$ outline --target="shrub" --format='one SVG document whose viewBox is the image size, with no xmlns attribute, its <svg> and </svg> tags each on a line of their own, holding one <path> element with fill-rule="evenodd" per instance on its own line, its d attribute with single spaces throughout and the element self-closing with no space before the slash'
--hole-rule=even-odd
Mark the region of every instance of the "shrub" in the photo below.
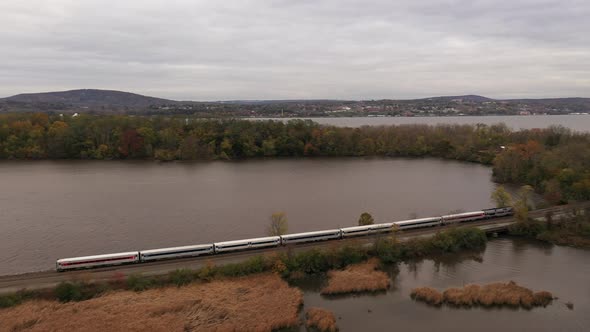
<svg viewBox="0 0 590 332">
<path fill-rule="evenodd" d="M 331 260 L 330 265 L 334 268 L 340 268 L 345 267 L 352 264 L 356 264 L 364 261 L 368 259 L 368 252 L 363 248 L 359 246 L 355 246 L 347 245 L 331 253 Z"/>
<path fill-rule="evenodd" d="M 376 240 L 370 253 L 374 256 L 380 259 L 383 263 L 387 264 L 396 263 L 401 259 L 402 255 L 402 250 L 400 245 L 396 242 L 394 238 L 381 238 Z"/>
<path fill-rule="evenodd" d="M 453 228 L 447 231 L 437 233 L 431 240 L 431 248 L 433 251 L 446 252 L 456 252 L 462 249 L 473 249 L 485 246 L 487 239 L 485 232 L 476 228 Z"/>
<path fill-rule="evenodd" d="M 326 254 L 317 249 L 313 249 L 308 251 L 300 253 L 293 257 L 292 262 L 293 260 L 291 271 L 298 270 L 308 274 L 312 274 L 325 272 L 329 270 L 331 266 L 328 261 Z"/>
<path fill-rule="evenodd" d="M 487 238 L 484 231 L 476 228 L 454 228 L 449 230 L 436 233 L 432 238 L 422 239 L 410 239 L 402 244 L 400 250 L 400 258 L 405 259 L 411 259 L 423 257 L 430 254 L 456 252 L 463 249 L 479 249 L 486 246 Z"/>
<path fill-rule="evenodd" d="M 209 263 L 207 265 L 197 271 L 197 278 L 204 281 L 211 281 L 215 277 L 216 271 L 217 271 L 215 266 Z"/>
<path fill-rule="evenodd" d="M 95 297 L 105 292 L 110 289 L 109 285 L 105 283 L 96 283 L 74 282 L 62 282 L 55 288 L 53 293 L 58 300 L 62 302 L 77 301 L 81 301 L 90 299 Z"/>
<path fill-rule="evenodd" d="M 84 285 L 82 283 L 78 283 L 62 282 L 55 289 L 55 294 L 57 298 L 60 302 L 79 301 L 86 299 L 83 294 L 83 290 L 82 289 Z"/>
<path fill-rule="evenodd" d="M 409 259 L 422 257 L 430 253 L 432 249 L 431 250 L 430 244 L 428 239 L 423 239 L 413 238 L 403 243 L 401 247 L 400 254 L 401 258 L 405 259 Z"/>
<path fill-rule="evenodd" d="M 183 285 L 185 285 L 193 281 L 197 276 L 197 274 L 191 270 L 187 269 L 177 269 L 177 270 L 170 272 L 168 276 L 169 281 L 179 287 Z"/>
<path fill-rule="evenodd" d="M 545 222 L 539 221 L 527 221 L 523 222 L 518 222 L 514 224 L 509 227 L 509 234 L 517 236 L 522 236 L 535 238 L 540 234 L 547 230 L 547 226 Z"/>
<path fill-rule="evenodd" d="M 26 300 L 36 297 L 38 294 L 35 292 L 26 290 L 22 290 L 12 294 L 4 295 L 0 296 L 0 308 L 6 308 L 14 306 L 19 304 Z"/>
<path fill-rule="evenodd" d="M 128 290 L 129 289 L 137 292 L 146 290 L 152 286 L 152 280 L 139 274 L 133 274 L 128 277 L 126 282 Z"/>
<path fill-rule="evenodd" d="M 217 269 L 216 274 L 219 274 L 221 276 L 232 277 L 241 276 L 268 271 L 272 268 L 271 264 L 262 256 L 255 256 L 245 261 L 240 263 L 230 264 L 225 265 L 215 268 Z"/>
</svg>

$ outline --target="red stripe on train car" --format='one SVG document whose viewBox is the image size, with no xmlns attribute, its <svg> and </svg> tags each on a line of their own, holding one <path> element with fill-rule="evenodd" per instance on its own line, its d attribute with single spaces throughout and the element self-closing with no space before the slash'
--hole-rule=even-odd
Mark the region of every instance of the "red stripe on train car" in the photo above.
<svg viewBox="0 0 590 332">
<path fill-rule="evenodd" d="M 105 262 L 122 260 L 131 259 L 136 259 L 137 256 L 129 256 L 127 257 L 113 258 L 97 260 L 85 261 L 76 262 L 66 263 L 60 263 L 60 265 L 65 266 L 76 265 L 90 263 L 94 263 Z"/>
</svg>

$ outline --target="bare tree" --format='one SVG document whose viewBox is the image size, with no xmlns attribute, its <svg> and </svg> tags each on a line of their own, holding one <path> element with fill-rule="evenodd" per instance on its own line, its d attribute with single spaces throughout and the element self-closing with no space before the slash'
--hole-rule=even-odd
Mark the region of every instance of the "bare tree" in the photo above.
<svg viewBox="0 0 590 332">
<path fill-rule="evenodd" d="M 272 214 L 270 220 L 270 224 L 267 231 L 268 235 L 273 236 L 277 236 L 286 234 L 288 230 L 288 221 L 285 212 L 277 212 Z"/>
</svg>

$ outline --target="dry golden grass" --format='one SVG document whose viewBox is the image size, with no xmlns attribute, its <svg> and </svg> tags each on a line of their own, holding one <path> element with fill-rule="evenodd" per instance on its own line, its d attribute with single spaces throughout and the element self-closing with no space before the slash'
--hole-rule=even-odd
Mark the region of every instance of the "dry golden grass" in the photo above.
<svg viewBox="0 0 590 332">
<path fill-rule="evenodd" d="M 429 304 L 438 305 L 444 303 L 457 306 L 472 306 L 476 305 L 489 306 L 508 306 L 530 308 L 537 306 L 547 306 L 553 299 L 553 295 L 547 291 L 543 291 L 535 293 L 529 289 L 518 285 L 515 282 L 511 281 L 507 283 L 494 283 L 482 286 L 474 285 L 468 285 L 462 288 L 450 288 L 444 291 L 441 295 L 437 290 L 427 287 L 414 289 L 411 294 L 413 299 L 425 302 Z"/>
<path fill-rule="evenodd" d="M 311 308 L 307 310 L 306 315 L 307 318 L 306 323 L 307 327 L 313 327 L 321 331 L 330 332 L 334 332 L 338 330 L 335 317 L 333 313 L 327 310 L 319 308 Z"/>
<path fill-rule="evenodd" d="M 268 331 L 284 327 L 298 325 L 298 311 L 303 299 L 301 291 L 291 287 L 277 275 L 265 274 L 241 278 L 217 281 L 205 284 L 195 284 L 180 288 L 174 287 L 150 290 L 139 293 L 127 291 L 112 292 L 101 297 L 81 302 L 60 303 L 49 301 L 30 301 L 16 307 L 0 310 L 0 331 L 164 331 Z"/>
<path fill-rule="evenodd" d="M 552 293 L 545 291 L 542 291 L 534 293 L 534 302 L 536 306 L 542 306 L 544 307 L 551 303 L 553 299 L 553 297 Z"/>
<path fill-rule="evenodd" d="M 351 265 L 342 270 L 329 271 L 328 274 L 329 279 L 328 284 L 325 288 L 321 290 L 321 294 L 331 295 L 355 292 L 372 291 L 370 292 L 385 290 L 390 286 L 390 280 L 386 273 L 377 270 L 379 262 L 375 257 L 364 263 Z"/>
<path fill-rule="evenodd" d="M 476 304 L 478 300 L 478 296 L 481 289 L 479 285 L 468 285 L 462 288 L 450 288 L 444 291 L 442 295 L 444 301 L 450 304 L 457 305 L 464 305 L 471 306 Z"/>
<path fill-rule="evenodd" d="M 411 296 L 414 300 L 425 302 L 429 304 L 438 306 L 442 304 L 443 298 L 441 293 L 435 289 L 428 287 L 423 287 L 419 288 L 412 289 Z"/>
</svg>

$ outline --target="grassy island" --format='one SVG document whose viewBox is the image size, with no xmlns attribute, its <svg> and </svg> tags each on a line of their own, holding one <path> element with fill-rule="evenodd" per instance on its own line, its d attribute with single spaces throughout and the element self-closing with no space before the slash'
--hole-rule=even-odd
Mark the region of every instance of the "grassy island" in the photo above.
<svg viewBox="0 0 590 332">
<path fill-rule="evenodd" d="M 507 283 L 493 283 L 481 286 L 472 284 L 459 288 L 448 288 L 442 293 L 433 288 L 427 287 L 412 289 L 411 296 L 414 300 L 437 306 L 444 304 L 452 306 L 461 306 L 465 307 L 480 306 L 488 307 L 493 306 L 501 306 L 520 307 L 528 309 L 539 306 L 545 306 L 551 303 L 553 299 L 553 295 L 546 291 L 534 292 L 527 288 L 517 285 L 515 282 L 511 281 Z"/>
</svg>

